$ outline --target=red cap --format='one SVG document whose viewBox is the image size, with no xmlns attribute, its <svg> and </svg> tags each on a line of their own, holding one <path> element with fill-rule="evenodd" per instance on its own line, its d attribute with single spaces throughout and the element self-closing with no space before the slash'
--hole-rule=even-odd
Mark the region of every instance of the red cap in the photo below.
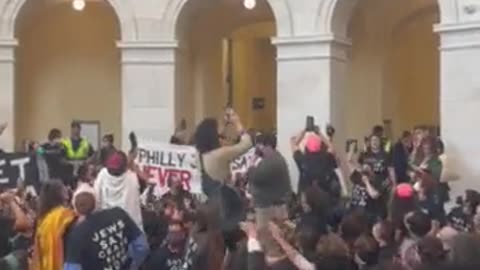
<svg viewBox="0 0 480 270">
<path fill-rule="evenodd" d="M 109 156 L 106 162 L 106 168 L 110 170 L 118 170 L 122 168 L 123 164 L 123 159 L 122 155 L 118 152 L 115 152 Z"/>
<path fill-rule="evenodd" d="M 396 186 L 395 193 L 397 197 L 402 198 L 404 199 L 413 197 L 414 195 L 414 190 L 411 184 L 403 183 Z"/>
<path fill-rule="evenodd" d="M 319 137 L 315 135 L 312 135 L 307 138 L 305 145 L 306 150 L 311 153 L 315 153 L 320 151 L 321 149 L 322 142 L 320 138 L 321 137 Z"/>
</svg>

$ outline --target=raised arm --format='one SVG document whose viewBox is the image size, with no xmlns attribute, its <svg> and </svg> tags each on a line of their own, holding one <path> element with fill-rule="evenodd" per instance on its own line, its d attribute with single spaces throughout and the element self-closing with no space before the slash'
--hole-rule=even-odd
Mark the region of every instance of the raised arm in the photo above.
<svg viewBox="0 0 480 270">
<path fill-rule="evenodd" d="M 237 114 L 233 112 L 230 117 L 231 122 L 234 126 L 237 132 L 240 136 L 240 140 L 237 144 L 230 146 L 225 146 L 220 149 L 219 150 L 224 158 L 229 161 L 232 161 L 246 152 L 253 146 L 252 140 L 249 134 L 245 131 L 240 119 Z"/>
<path fill-rule="evenodd" d="M 269 225 L 272 236 L 284 251 L 291 262 L 300 270 L 315 270 L 315 265 L 305 259 L 305 257 L 285 240 L 280 230 L 276 224 L 271 222 Z"/>
</svg>

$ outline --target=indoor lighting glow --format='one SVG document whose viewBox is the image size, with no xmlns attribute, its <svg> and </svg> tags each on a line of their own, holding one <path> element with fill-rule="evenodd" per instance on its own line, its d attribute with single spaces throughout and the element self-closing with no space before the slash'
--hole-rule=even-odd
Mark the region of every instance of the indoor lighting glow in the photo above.
<svg viewBox="0 0 480 270">
<path fill-rule="evenodd" d="M 72 5 L 74 9 L 78 11 L 82 11 L 85 7 L 86 3 L 85 4 L 85 0 L 73 0 Z"/>
<path fill-rule="evenodd" d="M 256 4 L 256 0 L 244 0 L 243 5 L 244 3 L 244 7 L 251 10 L 251 9 L 255 8 Z"/>
</svg>

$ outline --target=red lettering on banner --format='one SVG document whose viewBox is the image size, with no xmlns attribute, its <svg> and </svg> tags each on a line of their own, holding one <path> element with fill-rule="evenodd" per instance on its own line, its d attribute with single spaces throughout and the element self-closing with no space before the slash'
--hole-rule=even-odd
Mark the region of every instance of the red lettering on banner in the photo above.
<svg viewBox="0 0 480 270">
<path fill-rule="evenodd" d="M 162 187 L 166 186 L 168 182 L 167 181 L 169 177 L 169 169 L 163 170 L 162 172 L 162 168 L 158 168 L 158 177 L 160 186 Z"/>
<path fill-rule="evenodd" d="M 180 178 L 184 187 L 187 191 L 190 191 L 191 189 L 190 182 L 192 178 L 192 176 L 191 172 L 187 171 L 180 171 Z"/>
<path fill-rule="evenodd" d="M 192 180 L 192 176 L 191 172 L 182 170 L 172 169 L 164 169 L 152 166 L 143 166 L 143 172 L 151 179 L 157 181 L 160 187 L 164 187 L 168 184 L 168 179 L 175 176 L 179 177 L 183 185 L 186 190 L 190 191 L 191 189 L 190 181 Z"/>
</svg>

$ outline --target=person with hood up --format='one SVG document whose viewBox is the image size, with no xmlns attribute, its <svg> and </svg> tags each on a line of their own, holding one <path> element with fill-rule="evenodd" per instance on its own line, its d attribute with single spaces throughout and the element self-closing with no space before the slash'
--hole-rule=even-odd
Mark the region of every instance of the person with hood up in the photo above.
<svg viewBox="0 0 480 270">
<path fill-rule="evenodd" d="M 139 228 L 143 228 L 143 224 L 140 206 L 140 193 L 138 177 L 135 173 L 128 169 L 128 163 L 126 154 L 120 151 L 118 151 L 110 155 L 106 162 L 106 167 L 101 170 L 98 175 L 94 185 L 95 193 L 97 201 L 97 207 L 102 210 L 117 207 L 124 209 L 136 223 Z"/>
</svg>

